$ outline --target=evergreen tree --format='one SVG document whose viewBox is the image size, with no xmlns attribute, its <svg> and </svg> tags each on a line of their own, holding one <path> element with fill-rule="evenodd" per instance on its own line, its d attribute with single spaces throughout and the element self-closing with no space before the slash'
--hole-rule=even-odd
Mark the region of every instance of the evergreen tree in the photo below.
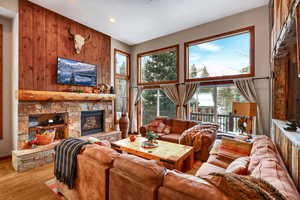
<svg viewBox="0 0 300 200">
<path fill-rule="evenodd" d="M 202 78 L 205 77 L 209 77 L 209 74 L 206 68 L 206 66 L 204 66 L 201 71 L 200 77 Z"/>
<path fill-rule="evenodd" d="M 198 74 L 196 66 L 194 63 L 191 68 L 190 77 L 192 78 L 196 78 L 197 76 L 197 72 Z"/>
<path fill-rule="evenodd" d="M 126 66 L 125 62 L 123 62 L 120 67 L 120 74 L 125 75 L 126 73 Z"/>
<path fill-rule="evenodd" d="M 152 55 L 147 57 L 142 69 L 142 78 L 143 82 L 154 82 L 169 81 L 173 81 L 177 79 L 176 70 L 176 51 L 172 50 L 174 51 L 169 51 L 164 53 Z M 151 120 L 152 120 L 156 117 L 157 107 L 157 90 L 145 90 L 142 95 L 143 101 L 143 124 L 147 124 Z M 165 115 L 169 115 L 169 117 L 174 117 L 176 112 L 175 106 L 168 97 L 164 94 L 162 90 L 160 90 L 160 115 L 164 116 Z"/>
</svg>

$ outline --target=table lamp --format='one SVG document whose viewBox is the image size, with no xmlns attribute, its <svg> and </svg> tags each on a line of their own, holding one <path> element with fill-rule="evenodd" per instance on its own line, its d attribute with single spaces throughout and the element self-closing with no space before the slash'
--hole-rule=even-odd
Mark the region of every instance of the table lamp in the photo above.
<svg viewBox="0 0 300 200">
<path fill-rule="evenodd" d="M 253 121 L 253 117 L 255 117 L 257 112 L 256 111 L 257 108 L 256 103 L 244 102 L 233 102 L 232 109 L 233 114 L 235 115 L 239 115 L 244 117 L 244 119 L 242 117 L 241 120 L 244 120 L 245 120 L 246 124 L 247 124 L 245 128 L 245 132 L 249 133 L 247 134 L 252 134 Z"/>
</svg>

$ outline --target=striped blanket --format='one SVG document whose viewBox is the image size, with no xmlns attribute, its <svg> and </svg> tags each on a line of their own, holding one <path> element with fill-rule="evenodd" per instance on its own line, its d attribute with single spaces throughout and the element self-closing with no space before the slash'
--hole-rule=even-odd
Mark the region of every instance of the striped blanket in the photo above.
<svg viewBox="0 0 300 200">
<path fill-rule="evenodd" d="M 70 138 L 68 139 L 62 141 L 62 142 L 55 146 L 55 159 L 54 174 L 56 177 L 56 179 L 65 184 L 68 185 L 69 189 L 73 189 L 74 187 L 74 183 L 76 175 L 77 160 L 77 156 L 80 152 L 82 147 L 87 144 L 89 144 L 90 143 L 83 140 L 74 138 Z"/>
</svg>

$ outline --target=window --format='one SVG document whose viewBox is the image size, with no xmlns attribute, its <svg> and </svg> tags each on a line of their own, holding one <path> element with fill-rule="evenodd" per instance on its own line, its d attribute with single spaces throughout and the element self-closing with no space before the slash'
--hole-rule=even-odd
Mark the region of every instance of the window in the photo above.
<svg viewBox="0 0 300 200">
<path fill-rule="evenodd" d="M 203 86 L 199 86 L 195 94 L 190 102 L 190 116 L 192 120 L 196 120 L 208 122 L 216 122 L 220 124 L 220 130 L 228 132 L 229 131 L 235 132 L 239 132 L 238 127 L 238 123 L 237 125 L 238 120 L 241 116 L 232 115 L 232 102 L 244 102 L 246 101 L 242 95 L 240 94 L 238 90 L 234 85 L 230 84 L 231 85 L 223 85 Z"/>
<path fill-rule="evenodd" d="M 186 79 L 187 81 L 200 80 L 214 80 L 238 78 L 254 76 L 254 27 L 250 27 L 239 30 L 230 32 L 207 38 L 185 43 L 186 59 L 186 73 L 187 71 Z"/>
<path fill-rule="evenodd" d="M 178 82 L 178 61 L 179 63 L 178 54 L 178 50 L 179 46 L 178 45 L 170 47 L 149 52 L 138 54 L 138 85 L 147 85 L 161 83 L 174 83 Z"/>
<path fill-rule="evenodd" d="M 147 124 L 157 116 L 161 116 L 176 117 L 176 107 L 174 103 L 167 97 L 161 89 L 147 89 L 143 91 L 142 96 L 142 103 L 141 101 L 142 109 L 141 114 L 142 121 L 142 125 L 146 125 Z"/>
<path fill-rule="evenodd" d="M 125 52 L 118 50 L 115 49 L 114 53 L 115 65 L 115 83 L 116 99 L 115 104 L 116 116 L 116 120 L 120 117 L 122 112 L 125 111 L 125 112 L 129 112 L 129 103 L 130 88 L 129 84 L 130 76 L 129 78 L 130 62 L 130 55 Z"/>
</svg>

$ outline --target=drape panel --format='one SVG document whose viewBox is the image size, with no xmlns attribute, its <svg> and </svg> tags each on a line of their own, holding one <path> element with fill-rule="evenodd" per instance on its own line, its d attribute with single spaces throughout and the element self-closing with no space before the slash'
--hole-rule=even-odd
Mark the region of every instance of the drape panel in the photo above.
<svg viewBox="0 0 300 200">
<path fill-rule="evenodd" d="M 130 126 L 129 128 L 130 132 L 138 131 L 137 130 L 137 107 L 138 103 L 141 98 L 142 94 L 144 88 L 140 86 L 136 88 L 133 88 L 137 91 L 132 93 L 135 94 L 134 99 L 133 97 L 134 103 L 134 107 L 135 108 L 131 109 L 131 122 L 129 126 Z"/>
<path fill-rule="evenodd" d="M 253 79 L 243 79 L 239 80 L 234 80 L 234 83 L 236 87 L 237 87 L 239 91 L 244 97 L 248 102 L 256 103 L 257 107 L 257 114 L 255 122 L 256 130 L 256 134 L 259 135 L 263 135 L 262 118 L 262 114 L 261 112 L 259 99 L 258 99 Z"/>
<path fill-rule="evenodd" d="M 197 84 L 191 83 L 193 84 L 189 84 L 171 85 L 165 86 L 164 85 L 163 90 L 172 102 L 173 101 L 177 108 L 176 112 L 177 118 L 185 120 L 187 117 L 187 115 L 186 110 L 184 106 L 188 104 L 189 100 L 192 98 L 195 93 L 197 88 Z"/>
</svg>

